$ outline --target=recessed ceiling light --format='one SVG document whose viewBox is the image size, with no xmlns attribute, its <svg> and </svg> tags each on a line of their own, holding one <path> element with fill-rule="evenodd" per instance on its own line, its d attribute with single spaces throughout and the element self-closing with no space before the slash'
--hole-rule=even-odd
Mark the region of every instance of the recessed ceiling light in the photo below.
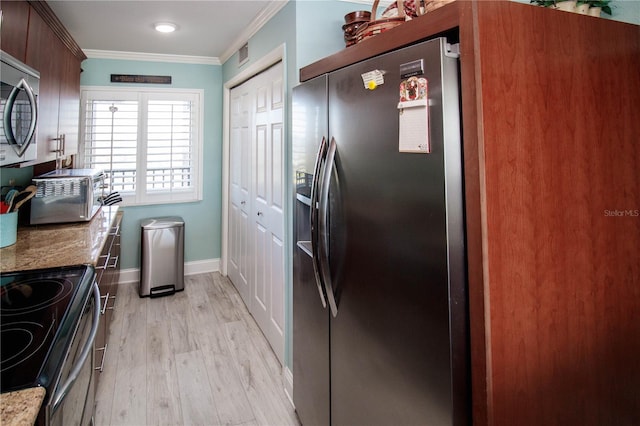
<svg viewBox="0 0 640 426">
<path fill-rule="evenodd" d="M 165 33 L 170 33 L 176 30 L 176 28 L 177 28 L 175 24 L 166 22 L 161 22 L 163 23 L 158 23 L 154 24 L 154 27 L 157 31 Z"/>
</svg>

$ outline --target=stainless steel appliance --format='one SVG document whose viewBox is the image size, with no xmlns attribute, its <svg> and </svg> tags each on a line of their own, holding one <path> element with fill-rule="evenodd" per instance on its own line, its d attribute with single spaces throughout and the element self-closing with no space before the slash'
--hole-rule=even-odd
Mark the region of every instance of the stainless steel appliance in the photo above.
<svg viewBox="0 0 640 426">
<path fill-rule="evenodd" d="M 103 171 L 98 169 L 62 169 L 52 171 L 33 178 L 33 183 L 37 188 L 36 195 L 31 201 L 30 224 L 60 223 L 90 221 L 99 209 L 105 192 L 105 175 Z"/>
<path fill-rule="evenodd" d="M 26 161 L 35 160 L 37 156 L 36 139 L 38 112 L 39 72 L 17 60 L 7 53 L 0 51 L 0 73 L 1 85 L 0 114 L 3 118 L 0 122 L 0 166 L 9 165 Z"/>
<path fill-rule="evenodd" d="M 100 296 L 93 267 L 84 265 L 0 274 L 1 285 L 0 326 L 2 340 L 0 364 L 2 393 L 41 385 L 46 388 L 46 396 L 36 423 L 40 425 L 86 425 L 92 422 L 95 401 L 93 344 L 97 332 L 100 310 Z"/>
<path fill-rule="evenodd" d="M 178 291 L 184 290 L 184 221 L 182 217 L 176 216 L 163 217 L 146 219 L 141 222 L 141 258 L 139 297 L 155 297 L 172 294 Z"/>
<path fill-rule="evenodd" d="M 445 39 L 441 37 L 367 60 L 305 82 L 293 90 L 293 163 L 296 189 L 294 231 L 293 334 L 293 398 L 300 421 L 306 425 L 460 425 L 469 423 L 468 339 L 462 163 L 459 111 L 458 59 Z"/>
</svg>

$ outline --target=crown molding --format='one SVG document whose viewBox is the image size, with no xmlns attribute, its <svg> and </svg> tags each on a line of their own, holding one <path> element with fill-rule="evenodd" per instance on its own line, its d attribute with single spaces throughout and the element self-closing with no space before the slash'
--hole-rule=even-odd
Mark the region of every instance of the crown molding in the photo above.
<svg viewBox="0 0 640 426">
<path fill-rule="evenodd" d="M 54 33 L 72 53 L 77 58 L 81 61 L 86 59 L 86 55 L 61 22 L 47 3 L 42 0 L 29 0 L 28 2 L 33 9 L 38 13 L 43 20 L 51 29 Z"/>
<path fill-rule="evenodd" d="M 220 59 L 215 57 L 159 54 L 134 52 L 84 49 L 84 52 L 89 59 L 106 59 L 129 60 L 157 62 L 187 63 L 192 64 L 221 65 Z"/>
<path fill-rule="evenodd" d="M 219 58 L 220 63 L 225 63 L 230 58 L 246 43 L 272 18 L 290 1 L 288 0 L 276 0 L 268 3 L 267 7 L 265 7 L 247 27 L 243 32 L 223 53 Z"/>
</svg>

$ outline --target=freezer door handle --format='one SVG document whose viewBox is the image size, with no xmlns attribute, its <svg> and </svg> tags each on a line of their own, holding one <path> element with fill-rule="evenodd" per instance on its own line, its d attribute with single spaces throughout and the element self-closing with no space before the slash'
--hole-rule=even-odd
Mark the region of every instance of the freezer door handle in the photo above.
<svg viewBox="0 0 640 426">
<path fill-rule="evenodd" d="M 318 212 L 318 232 L 319 236 L 318 240 L 320 271 L 326 294 L 333 317 L 337 317 L 337 305 L 332 283 L 329 259 L 329 242 L 328 219 L 329 190 L 333 171 L 335 163 L 335 156 L 337 149 L 336 140 L 332 138 L 327 152 L 320 191 Z"/>
<path fill-rule="evenodd" d="M 312 182 L 311 193 L 310 225 L 311 233 L 311 241 L 313 268 L 316 282 L 323 308 L 327 308 L 327 304 L 321 281 L 320 269 L 318 251 L 318 200 L 317 200 L 319 192 L 318 188 L 320 175 L 323 169 L 323 165 L 328 146 L 326 139 L 323 136 L 316 158 Z"/>
</svg>

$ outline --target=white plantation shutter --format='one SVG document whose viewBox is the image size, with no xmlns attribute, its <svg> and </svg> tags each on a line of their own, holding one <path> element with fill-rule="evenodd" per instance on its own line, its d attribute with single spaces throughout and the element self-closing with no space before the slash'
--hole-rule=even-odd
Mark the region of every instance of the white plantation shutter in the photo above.
<svg viewBox="0 0 640 426">
<path fill-rule="evenodd" d="M 85 108 L 86 113 L 84 122 L 85 126 L 84 137 L 84 167 L 102 169 L 109 172 L 108 182 L 111 191 L 117 191 L 123 194 L 135 194 L 136 182 L 138 127 L 138 102 L 129 100 L 104 100 L 95 99 L 86 101 Z"/>
<path fill-rule="evenodd" d="M 192 116 L 193 104 L 189 101 L 156 101 L 150 100 L 148 104 L 147 135 L 147 165 L 146 182 L 147 190 L 151 192 L 190 188 L 193 184 L 191 176 L 192 152 Z"/>
<path fill-rule="evenodd" d="M 118 92 L 112 89 L 98 90 L 87 90 L 82 93 L 83 114 L 81 131 L 83 148 L 82 167 L 103 169 L 109 173 L 110 191 L 119 191 L 127 205 L 189 201 L 201 200 L 201 109 L 202 91 L 155 90 Z"/>
</svg>

